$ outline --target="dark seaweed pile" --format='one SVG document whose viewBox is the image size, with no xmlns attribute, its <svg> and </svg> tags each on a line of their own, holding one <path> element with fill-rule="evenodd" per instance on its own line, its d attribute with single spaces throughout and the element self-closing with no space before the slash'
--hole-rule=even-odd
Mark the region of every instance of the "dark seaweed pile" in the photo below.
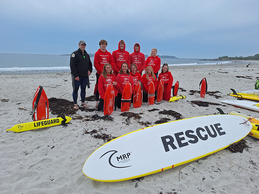
<svg viewBox="0 0 259 194">
<path fill-rule="evenodd" d="M 206 94 L 214 97 L 217 99 L 223 97 L 219 95 L 217 95 L 215 94 L 220 93 L 222 92 L 219 91 L 207 91 Z M 200 94 L 200 91 L 196 90 L 190 90 L 189 93 L 189 95 L 194 95 L 196 93 Z"/>
<path fill-rule="evenodd" d="M 52 114 L 60 116 L 70 116 L 74 114 L 76 114 L 77 110 L 74 109 L 74 103 L 71 101 L 66 100 L 64 99 L 50 98 L 49 101 L 49 109 Z M 79 110 L 84 111 L 87 112 L 92 112 L 97 110 L 95 109 L 91 109 L 83 107 L 79 107 Z"/>
<path fill-rule="evenodd" d="M 86 115 L 85 117 L 79 116 L 78 115 L 71 118 L 74 120 L 82 120 L 83 122 L 88 121 L 94 121 L 99 120 L 112 121 L 115 119 L 109 115 L 104 116 L 100 116 L 97 114 L 93 114 L 95 115 Z"/>
<path fill-rule="evenodd" d="M 139 115 L 143 113 L 136 113 L 128 112 L 124 112 L 119 115 L 127 117 L 125 121 L 127 122 L 124 124 L 129 125 L 130 123 L 130 118 L 133 118 L 138 119 L 143 118 Z"/>
<path fill-rule="evenodd" d="M 124 116 L 130 118 L 140 119 L 142 117 L 139 115 L 143 113 L 136 113 L 128 112 L 124 112 L 119 115 Z"/>
<path fill-rule="evenodd" d="M 248 149 L 249 147 L 246 143 L 246 142 L 244 139 L 236 143 L 230 145 L 227 149 L 233 153 L 234 153 L 238 152 L 243 153 L 244 148 L 245 149 Z"/>
<path fill-rule="evenodd" d="M 160 110 L 158 109 L 155 108 L 148 110 L 149 112 L 158 111 Z"/>
<path fill-rule="evenodd" d="M 104 129 L 101 129 L 103 128 L 99 129 L 99 131 L 95 130 L 93 130 L 89 132 L 88 131 L 84 129 L 84 134 L 89 134 L 94 138 L 98 139 L 102 139 L 104 142 L 108 142 L 117 137 L 112 136 L 112 135 L 100 132 L 100 131 Z"/>
<path fill-rule="evenodd" d="M 238 78 L 251 79 L 253 79 L 253 76 L 235 76 Z"/>
<path fill-rule="evenodd" d="M 209 107 L 209 105 L 224 106 L 224 105 L 216 103 L 209 102 L 203 101 L 189 101 L 193 104 L 195 104 L 199 106 L 205 107 Z"/>
<path fill-rule="evenodd" d="M 151 122 L 145 121 L 147 122 L 142 121 L 138 121 L 138 123 L 147 127 L 151 125 Z"/>
<path fill-rule="evenodd" d="M 155 120 L 155 124 L 159 124 L 164 123 L 170 121 L 170 119 L 168 118 L 162 118 L 160 119 L 156 121 Z"/>
<path fill-rule="evenodd" d="M 91 95 L 93 96 L 89 96 L 85 98 L 85 101 L 95 101 L 95 95 Z"/>
<path fill-rule="evenodd" d="M 172 110 L 162 110 L 164 111 L 159 111 L 159 114 L 170 115 L 176 118 L 176 120 L 182 119 L 182 115 L 179 113 Z"/>
<path fill-rule="evenodd" d="M 64 99 L 50 98 L 49 101 L 49 109 L 52 114 L 59 116 L 70 116 L 77 113 L 75 112 L 78 111 L 74 109 L 74 103 L 71 101 L 66 100 Z"/>
</svg>

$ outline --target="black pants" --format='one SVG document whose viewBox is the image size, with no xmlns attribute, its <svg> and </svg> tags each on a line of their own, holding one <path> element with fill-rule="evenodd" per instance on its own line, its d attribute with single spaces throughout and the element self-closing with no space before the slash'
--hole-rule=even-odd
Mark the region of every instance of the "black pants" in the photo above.
<svg viewBox="0 0 259 194">
<path fill-rule="evenodd" d="M 148 102 L 148 94 L 144 89 L 143 92 L 143 102 Z M 157 92 L 155 92 L 155 101 L 157 98 Z"/>
<path fill-rule="evenodd" d="M 104 103 L 104 99 L 100 98 L 100 100 L 98 106 L 98 111 L 103 111 Z M 116 105 L 117 97 L 115 97 L 114 108 L 115 111 L 116 109 Z"/>
<path fill-rule="evenodd" d="M 97 87 L 97 90 L 95 94 L 95 100 L 98 101 L 99 101 L 99 92 Z M 100 75 L 101 74 L 96 73 L 96 83 L 98 87 L 98 82 Z"/>
<path fill-rule="evenodd" d="M 122 94 L 118 93 L 116 104 L 119 109 L 121 108 L 121 102 Z"/>
</svg>

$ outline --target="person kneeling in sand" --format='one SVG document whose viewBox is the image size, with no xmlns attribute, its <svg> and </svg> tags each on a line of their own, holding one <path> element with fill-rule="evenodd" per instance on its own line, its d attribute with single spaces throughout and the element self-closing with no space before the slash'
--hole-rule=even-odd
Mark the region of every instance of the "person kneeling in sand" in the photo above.
<svg viewBox="0 0 259 194">
<path fill-rule="evenodd" d="M 149 85 L 152 81 L 154 83 L 155 87 L 156 90 L 157 88 L 157 79 L 155 75 L 152 67 L 151 66 L 147 66 L 145 70 L 145 75 L 144 73 L 141 79 L 141 83 L 143 84 L 143 102 L 148 102 L 148 95 Z"/>
<path fill-rule="evenodd" d="M 117 79 L 115 75 L 114 75 L 112 71 L 112 67 L 111 64 L 105 64 L 103 68 L 103 70 L 99 78 L 98 87 L 99 94 L 100 96 L 100 100 L 98 106 L 98 111 L 99 111 L 103 110 L 104 102 L 105 93 L 108 85 L 110 84 L 113 85 L 115 96 L 115 101 L 114 106 L 116 109 L 116 102 L 118 93 L 118 89 L 119 85 L 117 83 Z"/>
<path fill-rule="evenodd" d="M 127 83 L 129 82 L 131 85 L 132 90 L 131 93 L 133 93 L 134 89 L 134 84 L 132 76 L 130 74 L 129 70 L 128 65 L 127 63 L 123 63 L 121 66 L 121 70 L 119 72 L 117 76 L 117 81 L 119 86 L 117 103 L 117 107 L 120 108 L 121 108 L 121 101 L 123 90 Z"/>
<path fill-rule="evenodd" d="M 73 96 L 74 105 L 74 109 L 78 110 L 79 106 L 77 104 L 78 92 L 80 85 L 81 87 L 81 106 L 85 107 L 85 108 L 89 107 L 85 104 L 86 88 L 87 84 L 88 86 L 89 81 L 89 77 L 92 71 L 92 63 L 88 54 L 85 50 L 86 45 L 85 41 L 80 40 L 79 45 L 79 49 L 71 54 L 70 61 L 70 65 L 72 80 L 73 92 L 72 96 Z"/>
<path fill-rule="evenodd" d="M 164 85 L 163 100 L 168 101 L 170 100 L 171 96 L 171 90 L 173 82 L 173 77 L 170 71 L 168 71 L 169 68 L 167 63 L 164 63 L 162 67 L 161 73 L 159 74 L 158 79 L 158 84 L 160 80 L 163 80 L 164 81 Z"/>
</svg>

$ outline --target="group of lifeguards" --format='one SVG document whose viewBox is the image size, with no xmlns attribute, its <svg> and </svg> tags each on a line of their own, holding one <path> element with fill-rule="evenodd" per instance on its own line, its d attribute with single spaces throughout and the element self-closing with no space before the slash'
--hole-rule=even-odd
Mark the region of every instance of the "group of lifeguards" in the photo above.
<svg viewBox="0 0 259 194">
<path fill-rule="evenodd" d="M 173 82 L 173 78 L 172 74 L 168 70 L 168 66 L 165 62 L 162 67 L 161 73 L 158 76 L 158 72 L 161 66 L 161 59 L 157 55 L 157 51 L 154 47 L 151 51 L 151 55 L 145 60 L 145 55 L 140 52 L 140 46 L 137 42 L 134 46 L 134 52 L 131 54 L 125 50 L 126 46 L 125 42 L 121 40 L 118 45 L 118 50 L 113 51 L 113 53 L 108 52 L 106 48 L 107 46 L 107 41 L 102 39 L 99 43 L 100 49 L 95 53 L 94 60 L 94 66 L 97 72 L 96 75 L 96 83 L 95 90 L 96 106 L 99 110 L 103 110 L 104 98 L 106 89 L 109 84 L 113 84 L 115 95 L 115 103 L 118 108 L 121 108 L 121 99 L 123 90 L 126 84 L 130 81 L 132 88 L 132 94 L 135 86 L 139 81 L 142 85 L 143 91 L 143 102 L 148 102 L 148 93 L 149 83 L 152 82 L 154 83 L 156 89 L 159 81 L 161 78 L 164 82 L 164 87 L 163 100 L 168 101 L 171 97 L 171 89 Z M 145 69 L 145 72 L 142 76 L 142 73 Z"/>
</svg>

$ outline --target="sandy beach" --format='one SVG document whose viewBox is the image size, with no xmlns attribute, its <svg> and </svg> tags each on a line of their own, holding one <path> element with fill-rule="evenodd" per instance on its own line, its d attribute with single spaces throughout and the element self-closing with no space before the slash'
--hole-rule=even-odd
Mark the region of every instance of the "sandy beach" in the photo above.
<svg viewBox="0 0 259 194">
<path fill-rule="evenodd" d="M 17 124 L 31 121 L 32 98 L 38 86 L 42 85 L 48 97 L 72 101 L 72 89 L 70 73 L 34 74 L 20 74 L 0 75 L 0 130 L 0 167 L 0 192 L 5 194 L 16 193 L 30 194 L 83 193 L 99 194 L 104 193 L 112 194 L 117 193 L 165 194 L 196 193 L 218 193 L 222 194 L 243 193 L 259 193 L 259 140 L 248 136 L 244 138 L 249 147 L 241 153 L 232 153 L 226 149 L 204 158 L 166 171 L 135 180 L 111 183 L 96 182 L 86 177 L 82 172 L 83 164 L 92 152 L 105 143 L 103 139 L 96 138 L 93 134 L 87 133 L 93 130 L 98 131 L 94 134 L 106 134 L 113 138 L 150 125 L 154 125 L 156 121 L 166 118 L 171 121 L 176 120 L 174 116 L 159 114 L 159 111 L 172 110 L 180 114 L 182 118 L 186 118 L 206 115 L 219 114 L 216 108 L 220 108 L 226 113 L 233 111 L 259 118 L 259 113 L 222 104 L 221 100 L 235 98 L 227 95 L 232 87 L 237 91 L 252 90 L 256 81 L 259 77 L 259 61 L 235 61 L 231 63 L 214 65 L 170 67 L 175 82 L 179 81 L 179 95 L 185 95 L 187 98 L 172 103 L 164 102 L 158 105 L 149 106 L 146 102 L 141 108 L 135 109 L 131 108 L 129 112 L 138 113 L 141 118 L 132 118 L 128 119 L 117 109 L 111 116 L 115 119 L 111 121 L 97 120 L 91 122 L 90 117 L 95 114 L 103 116 L 103 112 L 78 110 L 75 114 L 71 115 L 72 119 L 67 127 L 59 126 L 33 131 L 19 133 L 7 132 L 5 130 Z M 202 99 L 199 94 L 199 84 L 204 76 L 207 80 L 209 93 Z M 87 90 L 87 96 L 92 96 L 95 83 L 95 72 L 90 76 L 91 88 Z M 192 101 L 202 101 L 206 103 L 207 107 L 197 105 Z M 89 108 L 93 109 L 96 101 L 87 101 Z M 58 117 L 51 113 L 50 118 Z M 158 109 L 153 111 L 150 109 Z"/>
</svg>

